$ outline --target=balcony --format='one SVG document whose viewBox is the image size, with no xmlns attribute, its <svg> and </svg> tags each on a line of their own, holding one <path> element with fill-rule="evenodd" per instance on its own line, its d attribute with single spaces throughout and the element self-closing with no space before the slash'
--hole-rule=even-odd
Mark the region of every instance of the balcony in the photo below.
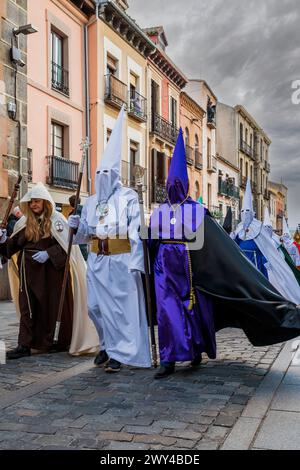
<svg viewBox="0 0 300 470">
<path fill-rule="evenodd" d="M 252 159 L 255 160 L 254 151 L 254 149 L 247 144 L 244 140 L 241 140 L 240 143 L 240 150 L 243 152 Z"/>
<path fill-rule="evenodd" d="M 207 167 L 207 171 L 210 172 L 217 172 L 217 160 L 215 156 L 210 155 L 209 157 L 208 155 Z"/>
<path fill-rule="evenodd" d="M 128 115 L 136 119 L 141 122 L 146 122 L 147 120 L 147 99 L 134 90 L 131 90 L 128 92 L 129 96 L 128 111 Z"/>
<path fill-rule="evenodd" d="M 199 169 L 200 171 L 203 167 L 203 158 L 202 153 L 199 152 L 199 151 L 195 149 L 195 168 Z"/>
<path fill-rule="evenodd" d="M 194 150 L 191 146 L 187 145 L 185 147 L 186 152 L 186 156 L 187 164 L 192 165 L 194 165 Z"/>
<path fill-rule="evenodd" d="M 48 184 L 52 186 L 69 189 L 75 190 L 77 187 L 79 171 L 79 163 L 70 160 L 65 158 L 54 156 L 47 156 L 48 164 L 48 175 L 46 179 Z"/>
<path fill-rule="evenodd" d="M 208 209 L 211 215 L 215 218 L 221 220 L 219 219 L 223 218 L 223 213 L 219 206 L 217 206 L 209 205 Z"/>
<path fill-rule="evenodd" d="M 122 160 L 121 165 L 121 180 L 123 185 L 130 188 L 135 189 L 136 189 L 137 185 L 137 183 L 136 179 L 134 175 L 134 165 L 130 162 L 129 162 Z M 147 173 L 145 168 L 144 170 L 144 175 L 142 181 L 143 185 L 143 189 L 147 187 Z"/>
<path fill-rule="evenodd" d="M 53 89 L 67 96 L 69 96 L 69 72 L 61 66 L 57 64 L 54 62 L 52 62 L 51 78 L 51 82 L 52 88 Z"/>
<path fill-rule="evenodd" d="M 207 108 L 207 126 L 211 129 L 216 129 L 216 108 L 217 107 L 208 105 Z"/>
<path fill-rule="evenodd" d="M 155 179 L 153 186 L 152 197 L 152 202 L 156 204 L 160 204 L 165 202 L 167 198 L 166 184 L 165 181 Z"/>
<path fill-rule="evenodd" d="M 120 109 L 124 103 L 127 104 L 127 86 L 116 77 L 111 74 L 105 75 L 105 90 L 104 101 L 109 104 Z"/>
<path fill-rule="evenodd" d="M 270 170 L 270 163 L 265 160 L 264 162 L 264 166 L 265 172 L 266 170 L 269 174 Z"/>
<path fill-rule="evenodd" d="M 231 197 L 237 199 L 239 199 L 239 188 L 234 185 L 230 180 L 219 180 L 219 186 L 218 190 L 219 194 L 227 197 Z"/>
<path fill-rule="evenodd" d="M 154 113 L 152 116 L 152 123 L 151 132 L 156 134 L 161 138 L 168 141 L 169 142 L 174 145 L 176 142 L 177 137 L 178 133 L 178 129 L 173 124 L 166 120 L 158 114 Z"/>
<path fill-rule="evenodd" d="M 245 190 L 247 182 L 248 178 L 245 176 L 240 175 L 240 188 Z M 255 193 L 257 192 L 257 183 L 253 181 L 250 181 L 251 185 L 252 192 Z"/>
</svg>

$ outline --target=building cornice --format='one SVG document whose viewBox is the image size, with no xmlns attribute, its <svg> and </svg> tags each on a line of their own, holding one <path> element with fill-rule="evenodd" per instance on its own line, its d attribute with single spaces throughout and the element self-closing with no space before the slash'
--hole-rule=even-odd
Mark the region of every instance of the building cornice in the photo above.
<svg viewBox="0 0 300 470">
<path fill-rule="evenodd" d="M 216 158 L 222 162 L 227 165 L 238 173 L 240 172 L 240 171 L 239 167 L 236 166 L 232 163 L 228 161 L 228 160 L 221 156 L 217 153 L 216 156 Z"/>
<path fill-rule="evenodd" d="M 132 47 L 145 58 L 147 58 L 156 50 L 156 46 L 131 17 L 121 8 L 114 2 L 110 0 L 108 0 L 100 5 L 99 12 L 99 18 L 102 20 Z"/>
<path fill-rule="evenodd" d="M 242 115 L 255 129 L 258 132 L 264 137 L 264 139 L 269 146 L 272 142 L 265 132 L 251 115 L 246 109 L 244 106 L 240 105 L 237 105 L 233 108 L 237 111 L 236 112 Z"/>
<path fill-rule="evenodd" d="M 180 95 L 180 97 L 182 105 L 186 107 L 191 112 L 198 116 L 202 119 L 205 115 L 206 113 L 204 109 L 185 92 L 183 90 Z"/>
<path fill-rule="evenodd" d="M 167 54 L 157 47 L 154 52 L 150 55 L 149 59 L 166 77 L 180 89 L 184 88 L 188 81 L 186 77 L 180 70 L 172 61 Z"/>
</svg>

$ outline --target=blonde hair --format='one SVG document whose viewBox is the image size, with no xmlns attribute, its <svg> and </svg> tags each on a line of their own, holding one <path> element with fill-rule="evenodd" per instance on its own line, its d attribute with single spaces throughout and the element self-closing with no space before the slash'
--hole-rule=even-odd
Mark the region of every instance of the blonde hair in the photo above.
<svg viewBox="0 0 300 470">
<path fill-rule="evenodd" d="M 39 222 L 38 218 L 31 209 L 30 206 L 31 201 L 26 203 L 22 203 L 22 211 L 27 220 L 26 221 L 25 237 L 29 241 L 36 243 L 42 238 L 46 238 L 50 237 L 51 233 L 51 226 L 52 224 L 50 219 L 53 212 L 53 207 L 51 203 L 47 200 L 43 200 L 44 204 L 43 212 L 40 217 L 41 217 L 41 222 Z"/>
</svg>

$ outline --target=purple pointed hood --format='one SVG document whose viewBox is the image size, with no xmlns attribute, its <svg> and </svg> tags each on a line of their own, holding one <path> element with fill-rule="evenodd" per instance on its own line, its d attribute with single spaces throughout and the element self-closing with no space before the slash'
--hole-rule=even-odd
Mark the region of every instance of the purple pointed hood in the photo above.
<svg viewBox="0 0 300 470">
<path fill-rule="evenodd" d="M 169 173 L 167 181 L 167 191 L 170 203 L 174 204 L 182 202 L 188 196 L 189 185 L 187 167 L 186 156 L 182 130 L 180 127 L 179 133 L 170 166 Z"/>
</svg>

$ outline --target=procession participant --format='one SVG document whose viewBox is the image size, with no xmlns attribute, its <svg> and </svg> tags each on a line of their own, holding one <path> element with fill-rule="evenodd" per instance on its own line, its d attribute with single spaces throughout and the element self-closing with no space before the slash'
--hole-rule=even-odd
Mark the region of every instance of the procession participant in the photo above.
<svg viewBox="0 0 300 470">
<path fill-rule="evenodd" d="M 16 223 L 22 216 L 23 215 L 19 207 L 17 206 L 16 206 L 8 218 L 6 230 L 7 230 L 7 236 L 11 236 L 11 235 L 13 232 L 14 227 Z"/>
<path fill-rule="evenodd" d="M 122 185 L 120 175 L 122 148 L 122 136 L 124 113 L 124 106 L 120 113 L 96 173 L 95 180 L 96 194 L 88 198 L 82 210 L 81 218 L 76 215 L 69 216 L 69 224 L 71 228 L 78 229 L 73 242 L 78 244 L 91 242 L 91 252 L 88 257 L 87 268 L 88 310 L 98 332 L 101 349 L 94 362 L 98 366 L 105 365 L 105 372 L 119 372 L 122 364 L 140 367 L 150 367 L 151 363 L 145 303 L 141 274 L 144 270 L 143 246 L 138 233 L 140 222 L 140 213 L 137 193 L 133 190 Z"/>
<path fill-rule="evenodd" d="M 232 231 L 233 222 L 233 218 L 232 209 L 230 205 L 227 210 L 227 212 L 224 220 L 223 225 L 224 230 L 228 233 L 229 236 Z"/>
<path fill-rule="evenodd" d="M 289 229 L 287 221 L 285 217 L 283 217 L 283 227 L 282 232 L 281 241 L 283 245 L 288 252 L 294 264 L 297 268 L 300 267 L 300 254 L 297 247 L 294 243 L 294 241 L 290 234 L 290 229 Z"/>
<path fill-rule="evenodd" d="M 154 256 L 154 275 L 157 311 L 158 332 L 160 356 L 160 368 L 155 375 L 155 379 L 163 378 L 173 373 L 175 369 L 175 362 L 191 361 L 191 366 L 198 366 L 202 359 L 202 352 L 206 352 L 210 358 L 216 358 L 216 347 L 213 315 L 211 302 L 200 292 L 194 292 L 191 269 L 189 246 L 186 236 L 193 231 L 197 223 L 199 224 L 204 215 L 204 210 L 202 206 L 188 196 L 188 176 L 182 129 L 180 130 L 172 159 L 167 182 L 167 201 L 153 212 L 150 222 L 150 248 Z"/>
<path fill-rule="evenodd" d="M 18 346 L 7 354 L 7 359 L 16 359 L 30 355 L 32 349 L 42 352 L 48 352 L 53 350 L 53 338 L 57 316 L 59 299 L 62 285 L 68 240 L 68 225 L 66 219 L 55 210 L 55 205 L 51 196 L 42 183 L 38 183 L 21 199 L 21 208 L 24 215 L 16 224 L 12 235 L 9 239 L 4 231 L 0 232 L 0 253 L 10 260 L 9 265 L 10 282 L 13 299 L 20 316 Z M 64 305 L 61 329 L 56 350 L 67 351 L 74 355 L 96 351 L 98 345 L 97 336 L 93 326 L 88 317 L 85 305 L 86 299 L 86 291 L 84 282 L 85 272 L 85 264 L 79 250 L 76 246 L 71 257 L 71 274 L 69 278 Z"/>
<path fill-rule="evenodd" d="M 294 238 L 294 243 L 298 250 L 299 254 L 300 257 L 300 233 L 298 228 L 297 227 L 295 234 L 294 232 L 293 240 Z M 300 266 L 298 266 L 298 269 L 300 269 Z"/>
<path fill-rule="evenodd" d="M 264 220 L 263 224 L 269 235 L 271 237 L 275 247 L 280 255 L 285 261 L 293 273 L 300 287 L 300 272 L 296 267 L 291 257 L 281 241 L 279 236 L 273 232 L 272 224 L 270 218 L 269 212 L 267 206 L 265 209 Z"/>
<path fill-rule="evenodd" d="M 296 304 L 300 304 L 300 288 L 293 274 L 288 266 L 282 258 L 278 256 L 278 253 L 271 238 L 263 225 L 263 223 L 256 219 L 254 215 L 250 180 L 248 179 L 241 214 L 242 221 L 231 235 L 245 255 L 282 295 L 286 299 Z"/>
</svg>

